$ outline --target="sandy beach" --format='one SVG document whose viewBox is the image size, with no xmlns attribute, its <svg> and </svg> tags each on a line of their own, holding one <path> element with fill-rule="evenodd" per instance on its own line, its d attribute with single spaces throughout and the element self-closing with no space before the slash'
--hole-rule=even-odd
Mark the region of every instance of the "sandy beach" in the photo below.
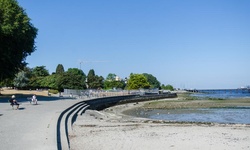
<svg viewBox="0 0 250 150">
<path fill-rule="evenodd" d="M 153 121 L 148 119 L 129 116 L 122 114 L 123 111 L 136 107 L 140 107 L 149 102 L 142 103 L 134 103 L 116 106 L 100 111 L 87 110 L 85 114 L 78 117 L 73 127 L 73 131 L 70 137 L 71 150 L 87 149 L 88 150 L 115 150 L 119 149 L 124 150 L 151 150 L 156 149 L 160 150 L 171 149 L 179 150 L 186 149 L 218 150 L 225 149 L 229 150 L 250 149 L 250 126 L 242 124 L 218 124 L 214 123 L 210 124 L 192 123 L 169 123 L 162 121 Z M 177 99 L 167 99 L 170 101 Z M 182 103 L 185 107 L 184 103 Z"/>
<path fill-rule="evenodd" d="M 71 150 L 130 150 L 164 150 L 168 149 L 179 150 L 189 149 L 204 150 L 250 150 L 250 125 L 239 124 L 197 123 L 182 123 L 170 122 L 159 120 L 153 120 L 126 115 L 122 112 L 139 107 L 147 109 L 165 109 L 188 108 L 224 107 L 233 106 L 250 106 L 250 99 L 234 100 L 222 100 L 224 101 L 216 100 L 194 100 L 180 96 L 177 98 L 143 102 L 120 105 L 108 108 L 102 111 L 87 110 L 82 116 L 78 116 L 76 121 L 73 125 L 73 128 L 69 135 Z M 2 124 L 2 139 L 3 143 L 9 143 L 8 138 L 5 137 L 10 137 L 19 139 L 15 148 L 10 144 L 1 144 L 2 148 L 8 149 L 10 145 L 14 149 L 27 148 L 27 146 L 31 149 L 37 146 L 54 149 L 55 137 L 54 128 L 48 128 L 47 124 L 51 124 L 51 120 L 55 119 L 58 112 L 62 110 L 62 104 L 65 104 L 65 108 L 71 103 L 76 101 L 68 100 L 70 101 L 62 100 L 58 106 L 57 101 L 49 102 L 50 103 L 41 101 L 37 107 L 34 107 L 28 103 L 25 103 L 21 106 L 25 109 L 16 114 L 17 110 L 12 112 L 7 103 L 3 103 L 4 109 L 1 119 L 5 120 L 5 124 Z M 20 115 L 27 114 L 23 112 L 33 112 L 28 115 L 24 115 L 24 118 L 16 117 L 17 121 L 15 122 L 21 122 L 22 132 L 18 132 L 17 136 L 11 133 L 11 137 L 6 131 L 7 125 L 12 124 L 13 119 L 9 121 L 7 118 L 12 115 Z M 45 91 L 25 91 L 5 90 L 1 93 L 10 96 L 13 94 L 25 94 L 25 96 L 33 94 L 44 96 L 48 93 Z M 31 131 L 29 126 L 34 126 L 36 122 L 32 122 L 27 125 L 23 122 L 30 119 L 30 117 L 36 118 L 36 112 L 40 115 L 39 119 L 38 117 L 40 129 L 38 130 Z M 33 140 L 39 140 L 33 147 L 25 144 L 25 142 L 29 143 Z M 30 138 L 35 134 L 42 136 L 31 140 L 26 138 Z M 44 119 L 40 120 L 41 114 L 41 111 Z M 51 136 L 46 135 L 50 132 Z M 47 136 L 50 137 L 48 141 Z"/>
</svg>

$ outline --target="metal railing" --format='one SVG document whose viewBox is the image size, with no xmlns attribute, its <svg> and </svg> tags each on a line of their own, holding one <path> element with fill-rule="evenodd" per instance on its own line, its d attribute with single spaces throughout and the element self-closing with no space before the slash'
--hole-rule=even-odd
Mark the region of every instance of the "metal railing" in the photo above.
<svg viewBox="0 0 250 150">
<path fill-rule="evenodd" d="M 157 89 L 148 89 L 130 90 L 97 90 L 93 89 L 81 90 L 68 89 L 64 89 L 63 96 L 69 97 L 82 98 L 92 98 L 106 97 L 115 96 L 132 95 L 140 95 L 155 94 L 159 94 L 159 90 Z"/>
</svg>

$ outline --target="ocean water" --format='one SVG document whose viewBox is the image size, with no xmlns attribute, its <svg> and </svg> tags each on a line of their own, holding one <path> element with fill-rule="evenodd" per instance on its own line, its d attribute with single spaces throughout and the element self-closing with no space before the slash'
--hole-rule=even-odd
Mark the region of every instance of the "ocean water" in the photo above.
<svg viewBox="0 0 250 150">
<path fill-rule="evenodd" d="M 217 108 L 199 108 L 193 109 L 195 108 L 181 109 L 159 109 L 149 110 L 141 109 L 131 110 L 130 112 L 126 112 L 126 114 L 138 117 L 148 118 L 152 119 L 172 121 L 183 122 L 204 122 L 225 123 L 248 124 L 250 124 L 250 107 L 246 106 L 247 107 L 239 107 Z M 209 98 L 207 97 L 214 98 L 230 99 L 241 98 L 250 98 L 250 92 L 247 90 L 242 90 L 237 89 L 233 90 L 199 90 L 200 93 L 195 93 L 191 95 L 204 98 Z"/>
<path fill-rule="evenodd" d="M 149 114 L 149 118 L 153 119 L 162 120 L 167 120 L 183 122 L 206 122 L 227 123 L 248 124 L 250 124 L 250 107 L 240 107 L 236 108 L 209 108 L 191 109 L 187 109 L 157 110 L 153 110 L 149 113 L 148 111 L 147 114 Z"/>
<path fill-rule="evenodd" d="M 198 90 L 197 89 L 198 93 L 191 94 L 191 96 L 202 97 L 219 98 L 226 99 L 243 98 L 250 98 L 250 89 L 217 89 L 213 90 Z"/>
</svg>

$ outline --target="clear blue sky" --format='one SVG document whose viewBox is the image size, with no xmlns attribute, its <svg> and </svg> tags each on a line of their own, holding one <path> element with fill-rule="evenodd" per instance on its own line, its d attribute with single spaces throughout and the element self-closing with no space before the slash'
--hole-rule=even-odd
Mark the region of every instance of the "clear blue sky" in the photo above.
<svg viewBox="0 0 250 150">
<path fill-rule="evenodd" d="M 58 64 L 63 64 L 66 71 L 69 68 L 80 68 L 80 61 L 89 61 L 82 64 L 81 68 L 86 75 L 90 69 L 94 69 L 96 74 L 105 78 L 110 73 L 114 73 L 123 78 L 128 77 L 130 73 L 148 73 L 153 75 L 163 84 L 170 84 L 178 88 L 195 88 L 200 89 L 223 88 L 236 88 L 250 84 L 250 0 L 127 0 L 123 1 L 119 0 L 77 0 L 71 1 L 67 0 L 42 0 L 38 1 L 18 0 L 19 4 L 25 9 L 32 22 L 39 30 L 36 42 L 37 50 L 29 56 L 26 60 L 30 67 L 45 65 L 50 73 L 54 72 Z"/>
</svg>

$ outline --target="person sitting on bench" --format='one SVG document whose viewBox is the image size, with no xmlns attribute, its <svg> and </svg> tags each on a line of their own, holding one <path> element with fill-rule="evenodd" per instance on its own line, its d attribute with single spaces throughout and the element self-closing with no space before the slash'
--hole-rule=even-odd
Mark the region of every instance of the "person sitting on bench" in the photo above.
<svg viewBox="0 0 250 150">
<path fill-rule="evenodd" d="M 31 101 L 36 104 L 37 104 L 37 99 L 35 93 L 32 97 Z"/>
<path fill-rule="evenodd" d="M 19 109 L 19 104 L 15 98 L 15 95 L 12 95 L 11 99 L 9 100 L 10 104 L 14 110 L 14 105 L 16 105 L 18 107 L 15 109 Z"/>
</svg>

